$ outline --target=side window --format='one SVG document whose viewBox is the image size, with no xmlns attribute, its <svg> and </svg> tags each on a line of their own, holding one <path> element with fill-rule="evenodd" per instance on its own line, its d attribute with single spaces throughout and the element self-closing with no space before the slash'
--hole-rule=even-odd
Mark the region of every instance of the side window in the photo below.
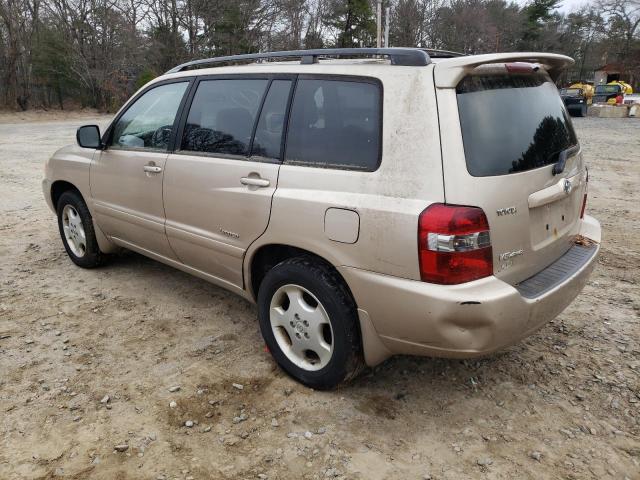
<svg viewBox="0 0 640 480">
<path fill-rule="evenodd" d="M 280 159 L 282 136 L 286 114 L 286 110 L 291 84 L 291 80 L 274 80 L 271 84 L 261 112 L 254 139 L 252 151 L 252 155 L 276 159 Z"/>
<path fill-rule="evenodd" d="M 114 127 L 111 145 L 116 148 L 126 148 L 167 150 L 177 112 L 189 82 L 177 82 L 163 85 L 153 88 L 145 93 L 131 105 L 119 119 Z"/>
<path fill-rule="evenodd" d="M 366 82 L 331 80 L 302 79 L 298 81 L 289 121 L 285 162 L 291 164 L 373 171 L 377 169 L 380 156 L 381 91 L 377 84 Z"/>
<path fill-rule="evenodd" d="M 183 134 L 181 149 L 187 151 L 241 155 L 248 155 L 254 123 L 267 85 L 269 80 L 259 79 L 240 79 L 238 80 L 204 80 L 200 82 L 192 102 Z"/>
</svg>

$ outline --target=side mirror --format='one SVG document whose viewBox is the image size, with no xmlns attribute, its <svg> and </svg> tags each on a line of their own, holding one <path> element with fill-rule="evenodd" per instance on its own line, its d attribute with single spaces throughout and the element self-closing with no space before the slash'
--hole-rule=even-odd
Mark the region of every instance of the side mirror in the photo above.
<svg viewBox="0 0 640 480">
<path fill-rule="evenodd" d="M 99 127 L 96 125 L 86 125 L 78 128 L 77 130 L 76 137 L 78 145 L 84 148 L 88 148 L 97 149 L 102 146 Z"/>
</svg>

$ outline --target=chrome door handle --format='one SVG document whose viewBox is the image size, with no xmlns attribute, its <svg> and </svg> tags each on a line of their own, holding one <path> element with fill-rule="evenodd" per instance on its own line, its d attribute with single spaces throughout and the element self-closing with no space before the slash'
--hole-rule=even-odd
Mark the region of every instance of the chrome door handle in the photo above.
<svg viewBox="0 0 640 480">
<path fill-rule="evenodd" d="M 250 186 L 261 187 L 267 187 L 270 185 L 270 181 L 267 179 L 265 179 L 257 177 L 243 177 L 240 179 L 240 183 L 244 185 Z"/>
<path fill-rule="evenodd" d="M 145 165 L 143 168 L 144 171 L 150 173 L 158 173 L 162 172 L 162 167 L 154 165 Z"/>
</svg>

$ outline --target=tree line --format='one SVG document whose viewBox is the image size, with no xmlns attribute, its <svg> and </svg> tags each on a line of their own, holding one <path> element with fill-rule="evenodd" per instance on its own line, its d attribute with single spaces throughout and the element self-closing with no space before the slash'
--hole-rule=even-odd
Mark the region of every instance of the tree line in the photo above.
<svg viewBox="0 0 640 480">
<path fill-rule="evenodd" d="M 109 111 L 116 109 L 138 88 L 151 79 L 183 61 L 197 58 L 265 51 L 310 48 L 376 46 L 376 0 L 0 0 L 0 105 L 10 109 L 91 107 Z M 564 53 L 576 59 L 576 66 L 564 76 L 563 81 L 582 80 L 598 66 L 608 63 L 621 63 L 626 71 L 638 78 L 640 67 L 640 0 L 595 0 L 570 13 L 560 13 L 561 0 L 532 0 L 524 5 L 504 0 L 384 0 L 383 11 L 389 14 L 389 46 L 415 46 L 449 50 L 470 54 L 517 51 L 538 51 Z"/>
</svg>

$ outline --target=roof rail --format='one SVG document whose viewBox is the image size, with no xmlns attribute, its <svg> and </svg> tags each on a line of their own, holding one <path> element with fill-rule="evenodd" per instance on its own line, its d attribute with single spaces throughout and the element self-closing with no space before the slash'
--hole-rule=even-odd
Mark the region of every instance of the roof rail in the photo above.
<svg viewBox="0 0 640 480">
<path fill-rule="evenodd" d="M 212 65 L 223 63 L 263 60 L 278 58 L 301 58 L 300 64 L 309 64 L 318 63 L 318 57 L 358 57 L 385 56 L 389 57 L 392 65 L 415 66 L 424 66 L 432 63 L 427 50 L 416 48 L 396 48 L 345 48 L 302 50 L 282 51 L 226 56 L 196 60 L 184 63 L 173 68 L 166 72 L 167 74 L 183 71 L 195 66 Z"/>
<path fill-rule="evenodd" d="M 452 58 L 457 57 L 466 56 L 466 54 L 462 53 L 445 50 L 425 48 L 421 49 L 426 52 L 430 57 L 435 58 Z"/>
</svg>

